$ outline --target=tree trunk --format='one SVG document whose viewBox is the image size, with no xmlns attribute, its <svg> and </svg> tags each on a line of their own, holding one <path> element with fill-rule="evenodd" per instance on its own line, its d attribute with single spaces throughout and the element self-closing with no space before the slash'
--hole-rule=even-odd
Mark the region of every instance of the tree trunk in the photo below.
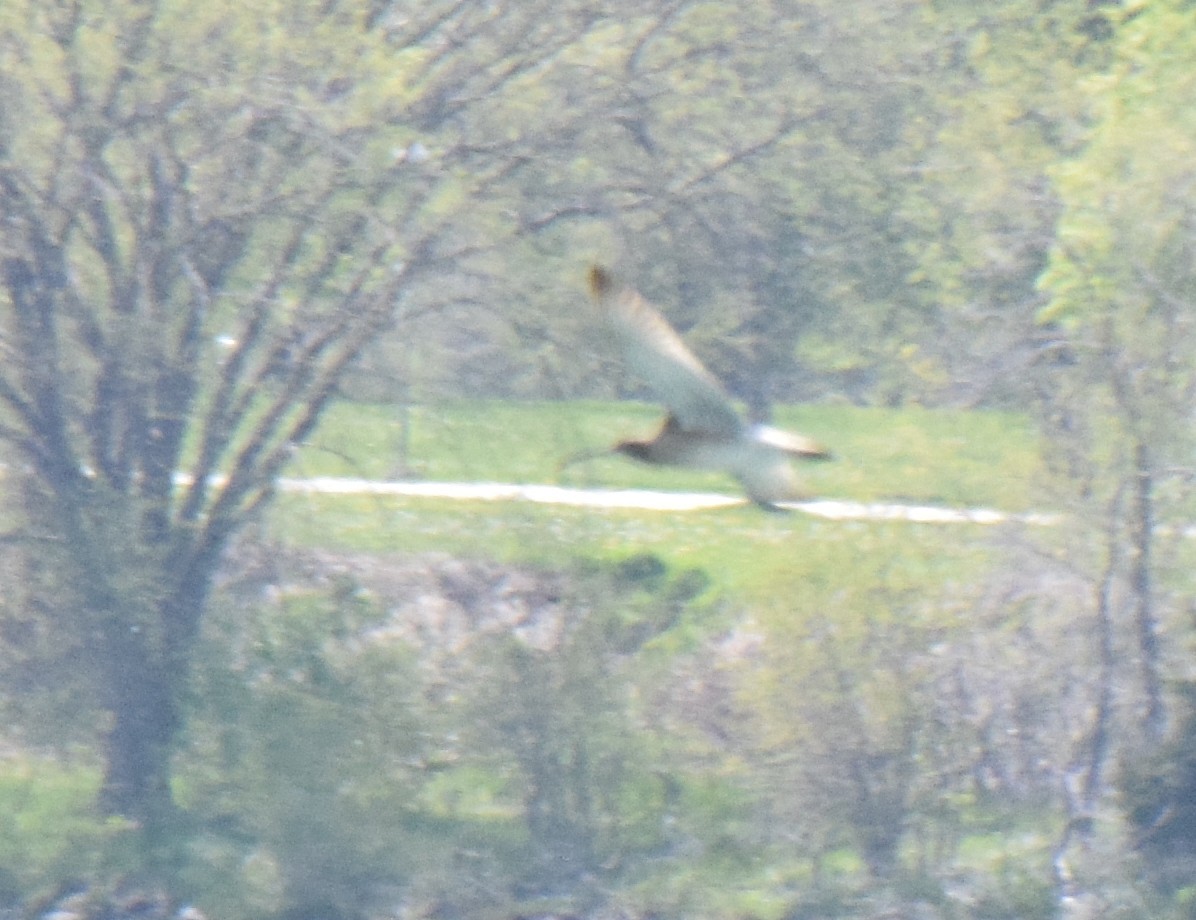
<svg viewBox="0 0 1196 920">
<path fill-rule="evenodd" d="M 107 655 L 103 679 L 113 722 L 106 740 L 106 771 L 100 800 L 107 811 L 138 821 L 151 840 L 167 830 L 176 812 L 171 789 L 171 759 L 183 723 L 180 702 L 189 677 L 198 628 L 219 553 L 214 548 L 178 572 L 179 560 L 165 560 L 159 582 L 175 581 L 174 591 L 154 605 L 150 629 L 131 627 L 139 618 L 126 615 L 112 618 L 114 625 L 106 637 Z M 144 599 L 132 598 L 130 604 L 144 603 Z"/>
<path fill-rule="evenodd" d="M 105 811 L 137 821 L 147 833 L 154 835 L 171 819 L 174 809 L 170 786 L 170 758 L 181 721 L 177 710 L 181 676 L 166 668 L 160 648 L 146 636 L 148 629 L 138 624 L 140 619 L 110 611 L 106 617 L 109 623 L 104 639 L 104 665 L 101 673 L 105 704 L 112 716 L 105 744 L 106 767 L 100 801 Z"/>
<path fill-rule="evenodd" d="M 1097 694 L 1085 751 L 1073 766 L 1060 771 L 1060 790 L 1067 820 L 1062 834 L 1052 853 L 1052 865 L 1062 916 L 1067 917 L 1076 913 L 1076 906 L 1084 903 L 1085 892 L 1077 878 L 1075 864 L 1086 858 L 1096 826 L 1095 821 L 1098 805 L 1105 792 L 1105 774 L 1111 739 L 1111 724 L 1117 666 L 1114 639 L 1114 590 L 1124 560 L 1121 533 L 1126 487 L 1124 482 L 1116 491 L 1109 508 L 1106 530 L 1107 557 L 1103 572 L 1096 586 L 1094 602 L 1095 628 L 1099 664 Z"/>
<path fill-rule="evenodd" d="M 1135 451 L 1135 472 L 1132 533 L 1133 552 L 1130 579 L 1133 596 L 1134 619 L 1138 640 L 1143 689 L 1146 699 L 1145 725 L 1151 742 L 1161 741 L 1165 733 L 1166 723 L 1153 588 L 1152 553 L 1154 532 L 1153 493 L 1154 479 L 1151 452 L 1146 443 L 1138 442 Z"/>
</svg>

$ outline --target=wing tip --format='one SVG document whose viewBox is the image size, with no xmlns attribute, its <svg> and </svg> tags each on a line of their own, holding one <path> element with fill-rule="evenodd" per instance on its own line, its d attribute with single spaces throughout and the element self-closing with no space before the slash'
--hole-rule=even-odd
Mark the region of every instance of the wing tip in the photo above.
<svg viewBox="0 0 1196 920">
<path fill-rule="evenodd" d="M 614 279 L 610 271 L 602 265 L 592 264 L 588 272 L 588 281 L 591 294 L 595 299 L 601 299 L 609 295 L 613 289 L 615 284 Z"/>
</svg>

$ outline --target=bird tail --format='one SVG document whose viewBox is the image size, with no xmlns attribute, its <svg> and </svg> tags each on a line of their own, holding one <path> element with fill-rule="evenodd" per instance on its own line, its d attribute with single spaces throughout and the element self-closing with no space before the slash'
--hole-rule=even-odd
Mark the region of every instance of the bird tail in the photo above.
<svg viewBox="0 0 1196 920">
<path fill-rule="evenodd" d="M 762 425 L 753 429 L 752 436 L 755 441 L 783 451 L 792 456 L 812 460 L 829 460 L 834 458 L 832 453 L 825 446 L 811 438 Z"/>
</svg>

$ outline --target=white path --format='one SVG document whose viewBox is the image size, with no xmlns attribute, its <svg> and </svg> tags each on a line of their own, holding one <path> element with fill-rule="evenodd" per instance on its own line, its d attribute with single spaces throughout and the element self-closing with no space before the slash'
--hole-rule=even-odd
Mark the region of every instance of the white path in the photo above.
<svg viewBox="0 0 1196 920">
<path fill-rule="evenodd" d="M 366 494 L 482 501 L 519 501 L 570 506 L 671 511 L 690 511 L 742 505 L 745 500 L 739 497 L 715 493 L 660 492 L 647 490 L 610 490 L 570 488 L 550 485 L 474 482 L 380 481 L 346 478 L 280 478 L 279 488 L 285 492 L 329 494 Z M 946 524 L 955 523 L 994 524 L 1013 521 L 1039 525 L 1054 524 L 1058 517 L 1046 514 L 1013 514 L 985 508 L 962 509 L 917 505 L 849 502 L 830 500 L 811 500 L 784 504 L 791 510 L 833 520 L 903 520 L 924 523 Z"/>
</svg>

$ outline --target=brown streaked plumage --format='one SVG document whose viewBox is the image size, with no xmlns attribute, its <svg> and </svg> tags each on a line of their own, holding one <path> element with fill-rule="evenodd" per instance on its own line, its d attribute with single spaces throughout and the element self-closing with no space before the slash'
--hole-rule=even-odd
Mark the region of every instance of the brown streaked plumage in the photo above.
<svg viewBox="0 0 1196 920">
<path fill-rule="evenodd" d="M 751 425 L 744 420 L 719 382 L 696 358 L 665 318 L 631 286 L 617 282 L 607 269 L 594 265 L 588 274 L 591 294 L 602 310 L 604 320 L 629 366 L 643 378 L 663 403 L 668 413 L 661 429 L 651 441 L 620 441 L 612 450 L 646 463 L 725 471 L 739 480 L 749 497 L 760 506 L 776 511 L 776 502 L 797 498 L 797 482 L 789 462 L 792 458 L 829 459 L 830 451 L 812 439 L 765 426 Z"/>
</svg>

